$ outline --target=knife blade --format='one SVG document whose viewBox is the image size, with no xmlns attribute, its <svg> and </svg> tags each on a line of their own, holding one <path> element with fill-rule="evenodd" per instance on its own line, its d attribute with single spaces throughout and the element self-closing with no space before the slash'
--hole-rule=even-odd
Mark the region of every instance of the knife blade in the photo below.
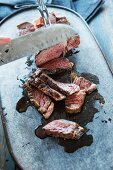
<svg viewBox="0 0 113 170">
<path fill-rule="evenodd" d="M 63 24 L 52 24 L 52 26 L 44 27 L 46 28 L 41 28 L 35 32 L 31 33 L 28 34 L 17 38 L 12 40 L 12 41 L 7 44 L 3 45 L 0 45 L 0 65 L 6 64 L 17 59 L 19 59 L 26 56 L 30 55 L 34 55 L 33 54 L 50 47 L 59 43 L 65 42 L 66 40 L 72 36 L 77 34 L 73 28 L 71 26 Z"/>
</svg>

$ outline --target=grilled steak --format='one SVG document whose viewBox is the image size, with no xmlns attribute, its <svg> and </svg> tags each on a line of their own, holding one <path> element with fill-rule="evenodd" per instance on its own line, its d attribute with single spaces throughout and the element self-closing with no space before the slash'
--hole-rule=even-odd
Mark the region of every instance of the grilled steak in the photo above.
<svg viewBox="0 0 113 170">
<path fill-rule="evenodd" d="M 74 64 L 71 62 L 66 58 L 65 58 L 59 57 L 61 58 L 57 58 L 50 61 L 40 66 L 41 69 L 48 74 L 50 74 L 62 72 L 66 71 L 71 70 Z"/>
<path fill-rule="evenodd" d="M 38 84 L 38 89 L 39 89 L 44 93 L 52 98 L 56 101 L 60 101 L 66 98 L 66 96 L 51 88 L 50 86 L 43 83 L 39 85 Z"/>
<path fill-rule="evenodd" d="M 33 24 L 29 22 L 26 22 L 22 23 L 18 25 L 17 26 L 18 30 L 19 28 L 19 36 L 27 34 L 31 32 L 34 32 L 35 30 L 35 28 Z"/>
<path fill-rule="evenodd" d="M 78 77 L 76 76 L 73 83 L 74 83 L 80 87 L 80 90 L 84 90 L 87 94 L 89 94 L 95 90 L 97 89 L 97 88 L 96 84 L 93 83 L 88 80 L 87 80 L 83 77 Z"/>
<path fill-rule="evenodd" d="M 55 13 L 51 12 L 52 13 L 49 13 L 50 20 L 52 24 L 58 23 L 67 24 L 69 25 L 70 24 L 67 19 L 66 17 L 56 17 Z M 43 18 L 41 17 L 36 20 L 34 22 L 37 28 L 39 28 L 43 26 L 44 26 Z M 47 23 L 48 25 L 48 20 L 46 21 Z"/>
<path fill-rule="evenodd" d="M 86 94 L 84 91 L 80 90 L 80 91 L 71 95 L 66 98 L 65 102 L 66 112 L 69 113 L 77 113 L 81 111 L 82 106 L 83 106 Z"/>
<path fill-rule="evenodd" d="M 41 70 L 36 71 L 31 77 L 30 77 L 26 83 L 27 84 L 31 84 L 29 85 L 33 86 L 41 91 L 52 98 L 56 101 L 58 101 L 62 100 L 66 98 L 66 96 L 58 91 L 57 91 L 52 88 L 45 82 L 40 78 Z"/>
<path fill-rule="evenodd" d="M 60 44 L 58 44 L 53 46 L 40 52 L 41 53 L 36 54 L 35 59 L 35 61 L 36 65 L 40 67 L 42 65 L 56 58 L 58 58 L 65 55 L 67 51 L 71 50 L 72 49 L 77 47 L 80 43 L 80 39 L 78 35 L 76 35 L 72 37 L 67 40 L 68 41 Z"/>
<path fill-rule="evenodd" d="M 38 54 L 36 55 L 35 62 L 37 66 L 41 66 L 41 65 L 46 63 L 47 62 L 51 60 L 59 57 L 64 53 L 65 55 L 65 49 L 66 51 L 65 46 L 64 44 L 58 44 L 56 45 L 55 45 L 47 49 L 42 51 Z"/>
<path fill-rule="evenodd" d="M 54 104 L 49 97 L 42 92 L 36 88 L 32 86 L 31 86 L 27 83 L 28 84 L 24 84 L 23 88 L 24 87 L 27 91 L 28 96 L 30 100 L 30 101 L 43 116 L 45 119 L 48 119 L 51 115 L 54 109 Z"/>
<path fill-rule="evenodd" d="M 71 25 L 70 24 L 66 17 L 56 17 L 56 23 L 60 23 L 65 24 Z"/>
<path fill-rule="evenodd" d="M 45 130 L 46 135 L 50 136 L 63 138 L 66 139 L 78 139 L 87 131 L 82 127 L 77 124 L 77 123 L 70 121 L 62 119 L 58 119 L 60 120 L 55 120 L 49 123 L 42 128 Z"/>
<path fill-rule="evenodd" d="M 42 73 L 40 76 L 40 79 L 47 85 L 48 85 L 53 89 L 59 91 L 64 94 L 66 95 L 70 95 L 80 90 L 79 86 L 73 83 L 69 84 L 70 83 L 62 83 L 54 80 L 47 75 Z"/>
</svg>

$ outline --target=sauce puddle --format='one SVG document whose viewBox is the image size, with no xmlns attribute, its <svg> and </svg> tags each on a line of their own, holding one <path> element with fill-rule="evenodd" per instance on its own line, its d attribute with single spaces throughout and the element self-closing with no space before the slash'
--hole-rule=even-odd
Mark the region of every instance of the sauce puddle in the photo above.
<svg viewBox="0 0 113 170">
<path fill-rule="evenodd" d="M 63 140 L 65 139 L 59 138 L 56 140 L 59 142 L 57 142 L 59 145 L 64 147 L 65 152 L 72 153 L 81 148 L 85 146 L 90 146 L 93 142 L 93 136 L 91 135 L 84 134 L 80 139 L 76 140 L 69 139 Z M 43 139 L 48 138 L 46 137 L 50 137 L 51 136 L 47 136 L 45 132 L 45 130 L 43 130 L 43 125 L 41 125 L 36 129 L 35 130 L 35 134 L 38 138 Z"/>
<path fill-rule="evenodd" d="M 64 119 L 72 121 L 77 123 L 81 126 L 83 127 L 87 125 L 88 123 L 93 121 L 94 115 L 99 111 L 94 105 L 97 100 L 99 101 L 99 103 L 103 105 L 105 102 L 103 96 L 100 96 L 102 95 L 98 93 L 98 90 L 95 91 L 89 95 L 87 95 L 81 112 L 77 114 L 67 114 L 65 111 L 65 105 L 64 101 L 56 102 L 55 103 L 55 108 L 53 113 L 50 118 L 46 120 L 42 117 L 41 122 L 42 126 L 41 124 L 36 130 L 35 128 L 35 134 L 38 138 L 43 139 L 50 136 L 48 136 L 46 135 L 44 130 L 42 129 L 43 127 L 44 126 L 50 122 L 57 119 Z M 66 140 L 59 138 L 57 139 L 57 143 L 62 146 L 64 147 L 65 152 L 71 153 L 85 146 L 90 146 L 93 142 L 93 136 L 89 134 L 85 134 L 78 140 L 66 139 Z M 17 104 L 16 108 L 18 112 L 22 112 L 21 113 L 26 111 L 28 106 L 30 106 L 30 102 L 24 90 L 23 93 L 23 97 L 17 103 Z M 83 73 L 80 75 L 96 84 L 99 84 L 99 80 L 97 76 L 87 73 Z M 62 75 L 62 73 L 61 72 L 60 76 L 55 77 L 55 80 L 69 83 L 72 77 L 69 76 L 69 73 Z"/>
</svg>

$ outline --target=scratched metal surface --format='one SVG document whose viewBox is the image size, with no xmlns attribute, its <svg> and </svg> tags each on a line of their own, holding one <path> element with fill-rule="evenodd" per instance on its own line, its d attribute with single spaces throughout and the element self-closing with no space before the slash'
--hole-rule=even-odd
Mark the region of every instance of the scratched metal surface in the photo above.
<svg viewBox="0 0 113 170">
<path fill-rule="evenodd" d="M 64 148 L 58 145 L 56 141 L 52 138 L 47 138 L 43 140 L 36 137 L 34 133 L 34 129 L 41 123 L 41 118 L 40 114 L 37 114 L 37 111 L 30 107 L 28 109 L 25 113 L 21 114 L 16 111 L 15 109 L 17 101 L 21 98 L 22 94 L 22 90 L 19 86 L 21 85 L 21 81 L 17 79 L 23 79 L 25 75 L 29 74 L 33 66 L 29 68 L 26 63 L 26 58 L 21 59 L 16 61 L 0 67 L 0 90 L 1 102 L 5 116 L 2 115 L 5 129 L 7 133 L 7 138 L 10 142 L 10 151 L 13 155 L 13 156 L 22 168 L 26 170 L 33 170 L 37 169 L 42 170 L 42 169 L 49 170 L 76 170 L 74 169 L 85 170 L 91 169 L 93 170 L 100 169 L 108 170 L 113 168 L 113 143 L 111 139 L 113 138 L 113 125 L 112 121 L 113 117 L 112 111 L 113 113 L 112 105 L 113 107 L 113 78 L 111 73 L 101 51 L 100 50 L 94 38 L 89 30 L 87 26 L 80 17 L 76 14 L 64 9 L 52 8 L 52 7 L 48 9 L 60 15 L 65 15 L 70 21 L 72 26 L 77 29 L 79 33 L 81 38 L 80 51 L 78 54 L 74 54 L 73 57 L 76 64 L 76 68 L 79 73 L 90 73 L 96 75 L 99 79 L 98 90 L 100 94 L 104 97 L 105 101 L 103 107 L 97 102 L 93 103 L 94 107 L 98 109 L 98 113 L 94 116 L 93 121 L 88 123 L 86 126 L 89 129 L 88 134 L 91 134 L 93 137 L 93 142 L 91 146 L 82 148 L 73 153 L 68 153 L 64 152 Z M 14 33 L 16 28 L 16 25 L 21 22 L 26 20 L 31 21 L 37 17 L 37 11 L 32 9 L 19 13 L 5 22 L 1 25 L 0 34 L 15 37 Z M 9 31 L 9 25 L 13 26 Z M 111 122 L 107 120 L 110 118 Z M 107 122 L 103 121 L 101 120 L 106 120 Z"/>
</svg>

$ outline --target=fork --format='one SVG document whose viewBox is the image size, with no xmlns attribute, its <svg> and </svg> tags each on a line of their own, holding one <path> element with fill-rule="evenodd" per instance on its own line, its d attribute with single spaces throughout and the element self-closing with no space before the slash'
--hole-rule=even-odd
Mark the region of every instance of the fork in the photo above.
<svg viewBox="0 0 113 170">
<path fill-rule="evenodd" d="M 43 20 L 45 27 L 49 24 L 50 27 L 51 23 L 48 11 L 46 6 L 43 1 L 44 0 L 37 0 L 38 8 L 38 9 L 40 12 L 43 19 Z M 48 24 L 47 22 L 48 20 Z"/>
</svg>

